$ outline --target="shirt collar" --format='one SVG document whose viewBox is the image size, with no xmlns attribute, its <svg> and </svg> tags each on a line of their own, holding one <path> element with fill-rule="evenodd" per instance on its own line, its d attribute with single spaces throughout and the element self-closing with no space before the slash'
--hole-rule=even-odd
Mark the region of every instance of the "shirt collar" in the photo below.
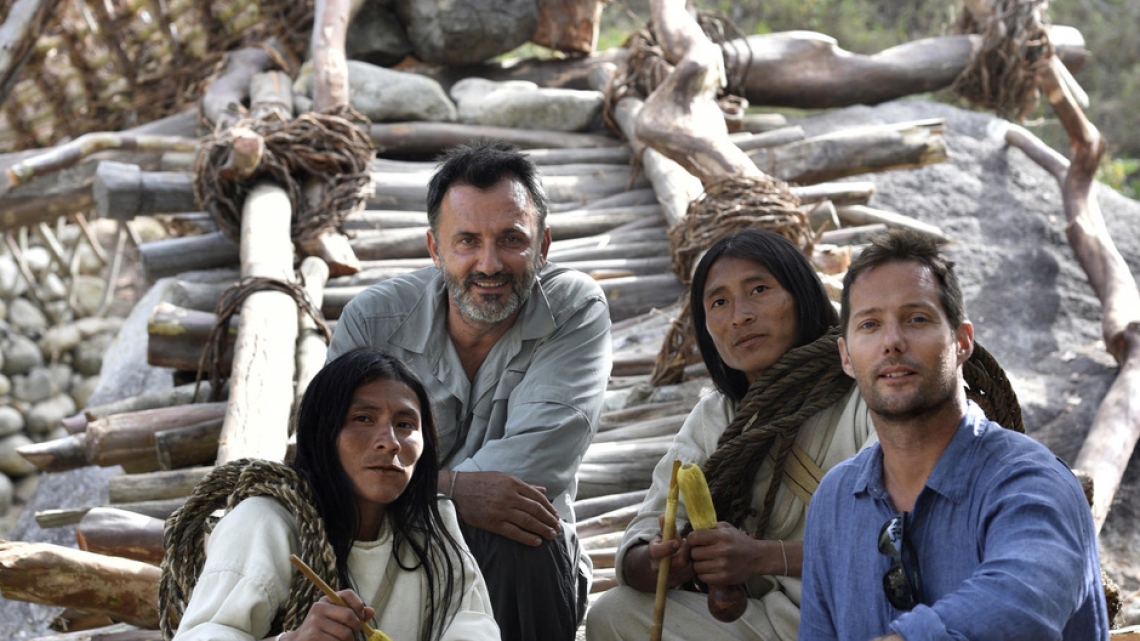
<svg viewBox="0 0 1140 641">
<path fill-rule="evenodd" d="M 961 502 L 969 490 L 972 480 L 970 459 L 975 451 L 975 438 L 982 435 L 988 429 L 989 423 L 982 410 L 972 401 L 967 401 L 967 409 L 950 442 L 939 458 L 924 487 L 936 492 L 957 503 Z M 877 498 L 887 497 L 883 481 L 882 447 L 876 442 L 868 452 L 857 472 L 853 490 L 854 495 L 868 493 Z"/>
<path fill-rule="evenodd" d="M 389 340 L 392 344 L 415 353 L 428 354 L 439 350 L 440 341 L 431 337 L 446 336 L 446 314 L 448 307 L 447 292 L 442 273 L 436 268 L 428 268 L 436 270 L 434 276 L 427 282 L 423 292 L 415 302 L 408 314 Z M 522 310 L 514 325 L 519 331 L 521 340 L 536 339 L 547 335 L 556 329 L 556 325 L 552 307 L 542 287 L 543 278 L 555 269 L 549 261 L 539 273 L 528 299 L 523 305 Z"/>
</svg>

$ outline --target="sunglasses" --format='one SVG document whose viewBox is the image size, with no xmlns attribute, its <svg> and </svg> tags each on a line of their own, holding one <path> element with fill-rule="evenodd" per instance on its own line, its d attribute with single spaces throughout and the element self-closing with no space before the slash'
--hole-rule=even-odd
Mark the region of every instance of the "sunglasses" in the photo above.
<svg viewBox="0 0 1140 641">
<path fill-rule="evenodd" d="M 892 560 L 892 565 L 883 576 L 883 587 L 888 600 L 893 607 L 900 610 L 910 610 L 923 601 L 922 593 L 921 578 L 913 547 L 908 545 L 905 530 L 907 512 L 901 512 L 888 520 L 883 526 L 879 534 L 878 551 Z"/>
</svg>

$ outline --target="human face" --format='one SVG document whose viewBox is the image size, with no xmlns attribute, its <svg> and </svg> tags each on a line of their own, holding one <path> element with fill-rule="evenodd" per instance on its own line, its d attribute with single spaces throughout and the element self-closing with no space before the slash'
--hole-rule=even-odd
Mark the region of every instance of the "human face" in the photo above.
<svg viewBox="0 0 1140 641">
<path fill-rule="evenodd" d="M 926 266 L 914 261 L 897 261 L 879 265 L 860 275 L 850 286 L 849 299 L 851 311 L 845 337 L 838 341 L 844 371 L 857 381 L 861 394 L 874 414 L 895 421 L 910 421 L 944 412 L 955 414 L 955 424 L 965 407 L 959 368 L 970 356 L 973 346 L 973 327 L 968 320 L 956 328 L 951 327 L 940 302 L 938 280 Z"/>
<path fill-rule="evenodd" d="M 456 320 L 478 327 L 493 326 L 513 318 L 529 295 L 539 269 L 544 264 L 550 241 L 549 229 L 539 234 L 537 213 L 529 193 L 517 179 L 506 178 L 485 191 L 465 184 L 453 185 L 442 198 L 436 231 L 428 233 L 428 244 L 433 260 L 443 273 Z"/>
<path fill-rule="evenodd" d="M 709 268 L 702 302 L 706 316 L 706 327 L 720 356 L 729 367 L 742 371 L 750 383 L 798 343 L 799 332 L 794 299 L 765 266 L 752 260 L 724 255 Z"/>
<path fill-rule="evenodd" d="M 356 537 L 365 540 L 374 539 L 378 532 L 386 506 L 396 500 L 407 487 L 423 449 L 423 441 L 419 400 L 414 391 L 404 383 L 388 379 L 380 379 L 361 385 L 356 389 L 336 442 L 339 461 L 352 485 L 361 517 L 361 530 Z"/>
</svg>

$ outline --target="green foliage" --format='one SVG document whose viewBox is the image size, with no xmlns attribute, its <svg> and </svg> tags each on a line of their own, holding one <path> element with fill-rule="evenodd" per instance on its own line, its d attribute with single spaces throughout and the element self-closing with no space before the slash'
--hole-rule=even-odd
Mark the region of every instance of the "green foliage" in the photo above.
<svg viewBox="0 0 1140 641">
<path fill-rule="evenodd" d="M 1140 198 L 1140 159 L 1110 159 L 1106 157 L 1102 162 L 1098 170 L 1097 179 L 1130 198 Z"/>
</svg>

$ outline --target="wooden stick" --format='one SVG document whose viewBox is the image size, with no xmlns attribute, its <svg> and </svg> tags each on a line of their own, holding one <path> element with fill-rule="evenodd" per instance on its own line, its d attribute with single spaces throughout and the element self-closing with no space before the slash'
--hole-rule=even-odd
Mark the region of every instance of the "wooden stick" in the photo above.
<svg viewBox="0 0 1140 641">
<path fill-rule="evenodd" d="M 291 553 L 290 558 L 290 562 L 306 576 L 311 581 L 332 601 L 337 605 L 343 607 L 348 607 L 346 602 L 334 590 L 301 559 L 297 556 Z M 361 630 L 369 641 L 375 641 L 373 638 L 376 632 L 367 622 L 362 620 L 361 623 Z M 388 639 L 385 635 L 378 639 Z"/>
<path fill-rule="evenodd" d="M 667 600 L 668 582 L 672 556 L 668 556 L 660 561 L 657 579 L 655 597 L 654 614 L 650 637 L 650 641 L 660 641 L 662 636 L 665 607 Z M 681 464 L 681 460 L 675 460 L 673 464 L 667 499 L 662 536 L 662 542 L 672 541 L 675 535 L 676 517 L 678 506 L 678 488 L 677 475 Z"/>
<path fill-rule="evenodd" d="M 316 0 L 314 11 L 314 23 L 311 35 L 311 47 L 313 63 L 313 110 L 320 113 L 327 112 L 333 108 L 349 104 L 349 88 L 347 62 L 345 48 L 347 30 L 352 3 L 347 0 Z"/>
<path fill-rule="evenodd" d="M 133 135 L 115 132 L 98 132 L 86 134 L 70 142 L 13 165 L 7 169 L 7 178 L 10 186 L 16 186 L 27 182 L 36 177 L 73 166 L 93 154 L 110 149 L 129 151 L 146 151 L 150 152 L 179 151 L 193 152 L 197 150 L 198 144 L 194 139 L 175 136 Z"/>
<path fill-rule="evenodd" d="M 17 0 L 8 5 L 8 11 L 4 21 L 0 28 L 0 104 L 5 102 L 11 89 L 15 85 L 21 69 L 33 50 L 38 37 L 43 31 L 48 18 L 55 14 L 55 7 L 60 0 Z"/>
<path fill-rule="evenodd" d="M 76 539 L 80 550 L 135 560 L 159 566 L 164 555 L 163 539 L 164 521 L 157 518 L 115 508 L 98 507 L 90 510 L 81 519 L 76 529 Z"/>
</svg>

